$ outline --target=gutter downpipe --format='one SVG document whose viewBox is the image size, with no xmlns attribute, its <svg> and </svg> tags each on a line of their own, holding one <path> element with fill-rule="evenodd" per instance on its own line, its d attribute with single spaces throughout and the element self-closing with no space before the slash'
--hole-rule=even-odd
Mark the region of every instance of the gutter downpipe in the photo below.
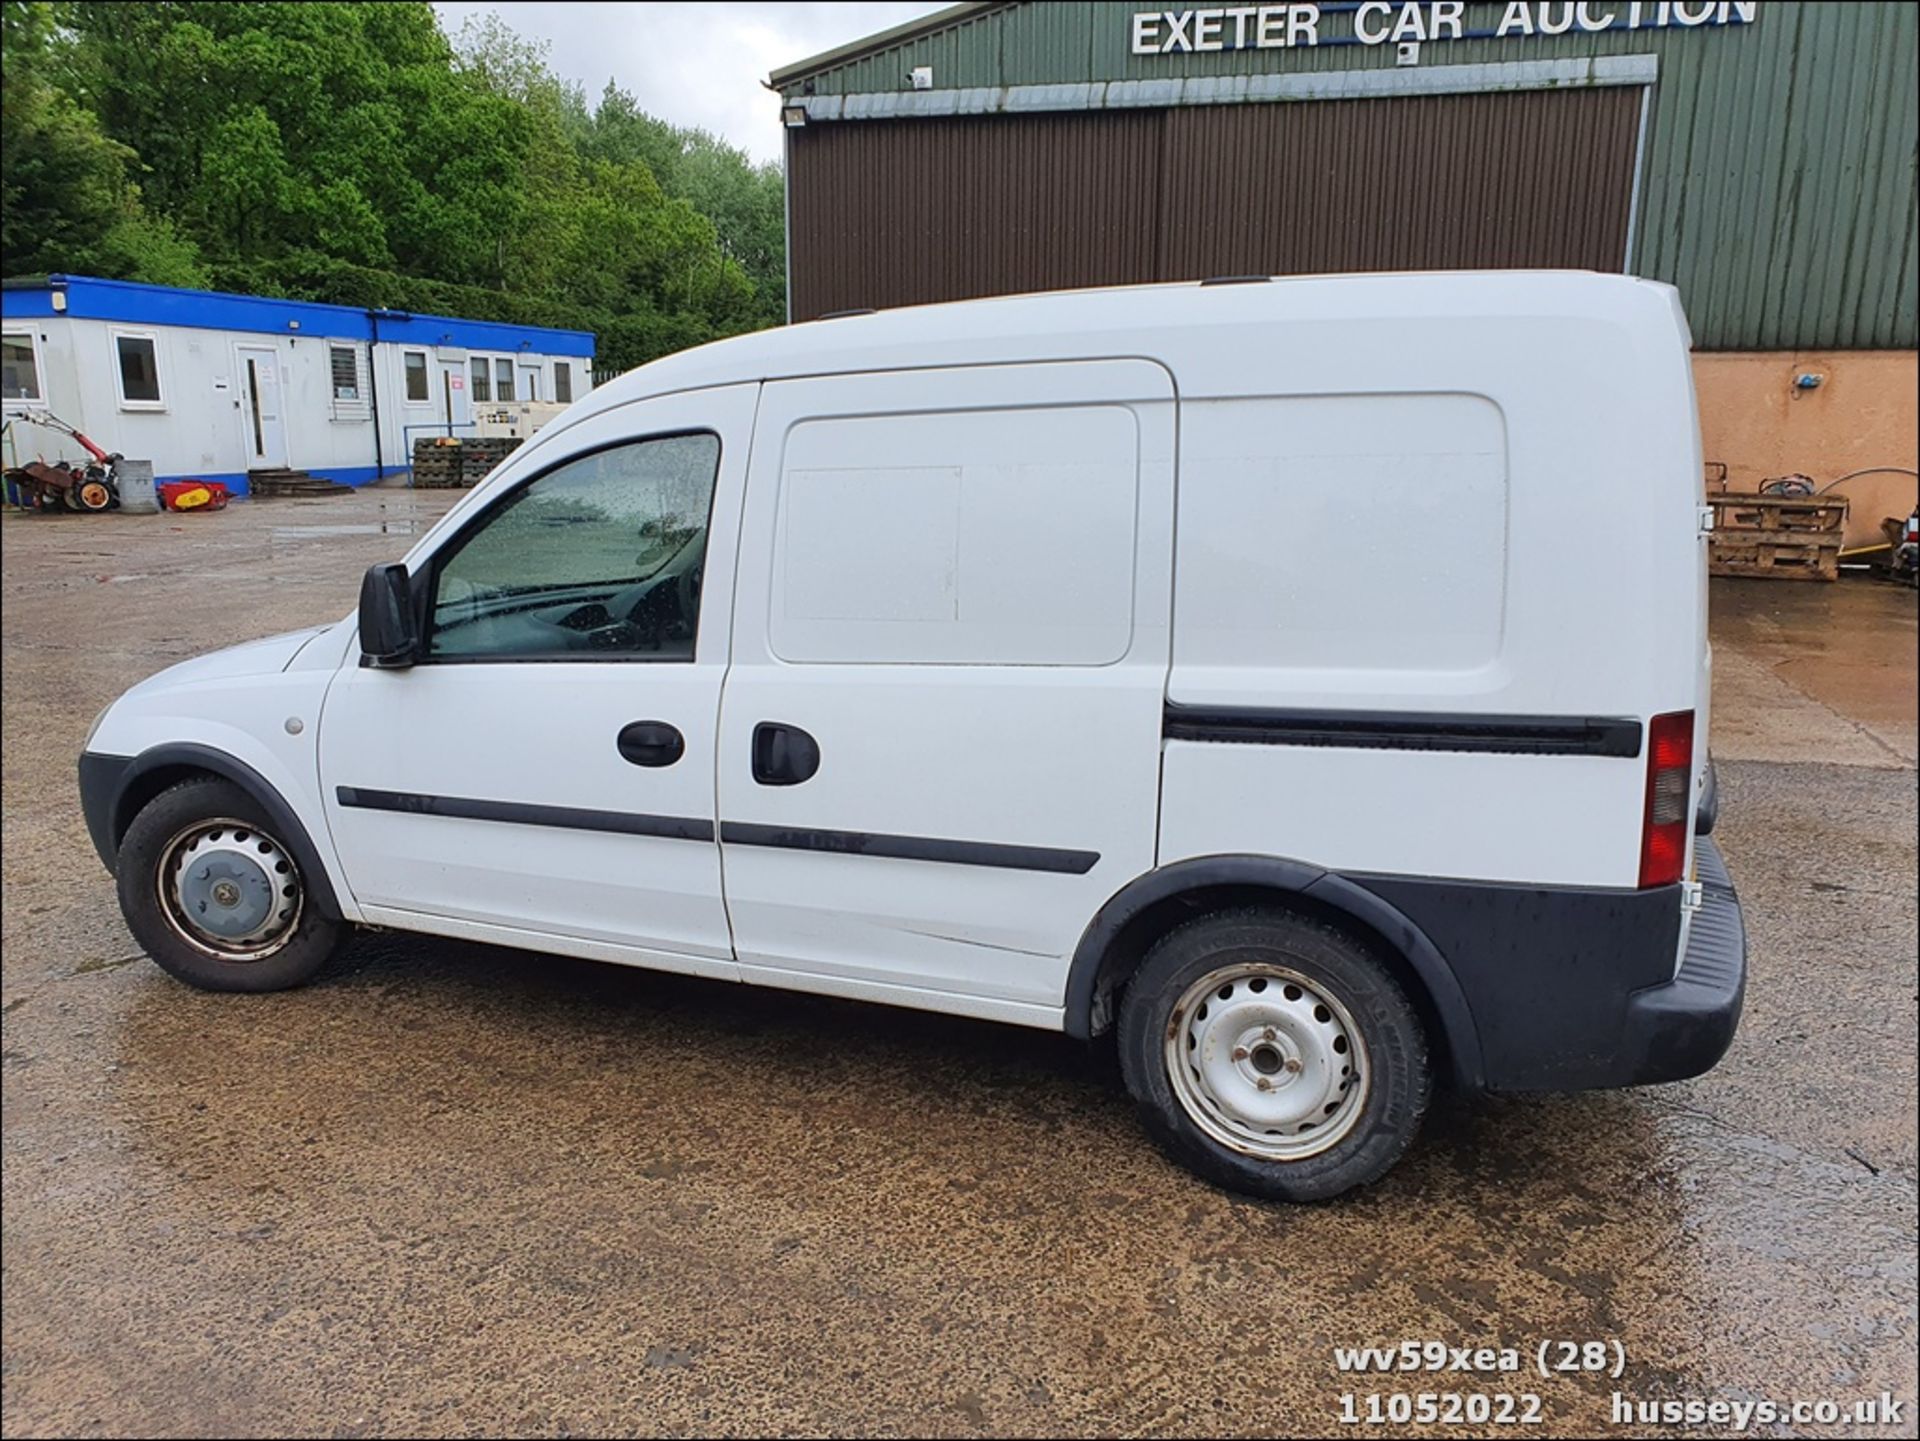
<svg viewBox="0 0 1920 1441">
<path fill-rule="evenodd" d="M 782 121 L 783 251 L 784 289 L 783 303 L 785 324 L 793 324 L 792 287 L 792 237 L 791 174 L 792 156 L 791 131 Z M 775 95 L 784 109 L 786 101 L 784 91 L 770 79 L 760 81 L 762 87 Z"/>
</svg>

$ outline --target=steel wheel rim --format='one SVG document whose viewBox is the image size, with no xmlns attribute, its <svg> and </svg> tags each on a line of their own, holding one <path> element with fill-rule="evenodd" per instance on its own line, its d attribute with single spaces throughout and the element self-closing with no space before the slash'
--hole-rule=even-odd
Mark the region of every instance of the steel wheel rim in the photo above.
<svg viewBox="0 0 1920 1441">
<path fill-rule="evenodd" d="M 1297 1161 L 1328 1151 L 1353 1131 L 1365 1108 L 1372 1083 L 1364 1040 L 1348 1008 L 1321 984 L 1281 965 L 1248 961 L 1220 967 L 1193 983 L 1175 1006 L 1166 1031 L 1165 1062 L 1173 1093 L 1190 1119 L 1214 1141 L 1241 1154 L 1268 1161 Z"/>
<path fill-rule="evenodd" d="M 216 960 L 234 963 L 262 961 L 280 951 L 298 930 L 304 906 L 304 888 L 292 856 L 275 837 L 254 824 L 226 817 L 198 821 L 176 833 L 161 851 L 155 875 L 156 898 L 170 928 L 189 946 Z"/>
</svg>

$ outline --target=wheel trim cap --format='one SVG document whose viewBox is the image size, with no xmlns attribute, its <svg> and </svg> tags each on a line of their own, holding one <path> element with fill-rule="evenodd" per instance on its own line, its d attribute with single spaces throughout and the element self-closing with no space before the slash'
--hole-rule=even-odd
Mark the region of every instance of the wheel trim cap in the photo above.
<svg viewBox="0 0 1920 1441">
<path fill-rule="evenodd" d="M 1363 1037 L 1345 1006 L 1298 972 L 1266 962 L 1239 962 L 1218 968 L 1190 986 L 1174 1009 L 1167 1033 L 1166 1065 L 1174 1096 L 1191 1119 L 1218 1144 L 1270 1162 L 1298 1160 L 1332 1149 L 1354 1129 L 1364 1111 L 1370 1083 Z"/>
<path fill-rule="evenodd" d="M 199 822 L 179 832 L 162 850 L 156 878 L 161 911 L 176 934 L 202 953 L 227 962 L 252 962 L 277 953 L 291 938 L 300 924 L 304 901 L 299 875 L 290 855 L 275 839 L 250 823 L 223 818 Z"/>
<path fill-rule="evenodd" d="M 175 892 L 185 919 L 210 934 L 226 941 L 249 941 L 267 932 L 274 918 L 276 888 L 259 865 L 245 855 L 230 851 L 216 851 L 193 858 L 181 871 Z"/>
</svg>

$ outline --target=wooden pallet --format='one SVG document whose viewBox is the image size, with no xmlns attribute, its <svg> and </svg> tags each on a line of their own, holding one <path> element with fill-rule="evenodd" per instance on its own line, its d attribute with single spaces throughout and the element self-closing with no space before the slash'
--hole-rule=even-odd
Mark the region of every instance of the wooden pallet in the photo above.
<svg viewBox="0 0 1920 1441">
<path fill-rule="evenodd" d="M 459 488 L 462 484 L 461 453 L 457 444 L 422 439 L 415 445 L 411 470 L 411 484 L 417 488 Z"/>
<path fill-rule="evenodd" d="M 1708 498 L 1715 511 L 1716 533 L 1744 531 L 1822 533 L 1843 531 L 1848 509 L 1846 497 L 1793 497 L 1732 493 L 1722 493 Z"/>
<path fill-rule="evenodd" d="M 1709 569 L 1712 575 L 1831 581 L 1838 579 L 1838 561 L 1848 509 L 1846 497 L 1794 497 L 1724 492 L 1706 497 L 1714 512 Z"/>
<path fill-rule="evenodd" d="M 1708 571 L 1714 576 L 1737 576 L 1771 579 L 1837 581 L 1840 546 L 1838 534 L 1829 539 L 1796 539 L 1780 534 L 1734 534 L 1724 536 L 1715 533 Z"/>
<path fill-rule="evenodd" d="M 431 437 L 415 441 L 412 470 L 412 483 L 417 488 L 471 488 L 492 471 L 521 441 L 516 438 L 461 438 Z"/>
</svg>

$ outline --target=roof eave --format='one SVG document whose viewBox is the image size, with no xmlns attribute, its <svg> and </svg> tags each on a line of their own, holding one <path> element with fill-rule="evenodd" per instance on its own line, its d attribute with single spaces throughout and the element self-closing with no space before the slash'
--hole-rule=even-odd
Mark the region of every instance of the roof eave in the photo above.
<svg viewBox="0 0 1920 1441">
<path fill-rule="evenodd" d="M 968 0 L 848 43 L 772 71 L 767 84 L 776 88 L 936 31 L 981 13 L 1006 6 L 1010 0 Z"/>
</svg>

